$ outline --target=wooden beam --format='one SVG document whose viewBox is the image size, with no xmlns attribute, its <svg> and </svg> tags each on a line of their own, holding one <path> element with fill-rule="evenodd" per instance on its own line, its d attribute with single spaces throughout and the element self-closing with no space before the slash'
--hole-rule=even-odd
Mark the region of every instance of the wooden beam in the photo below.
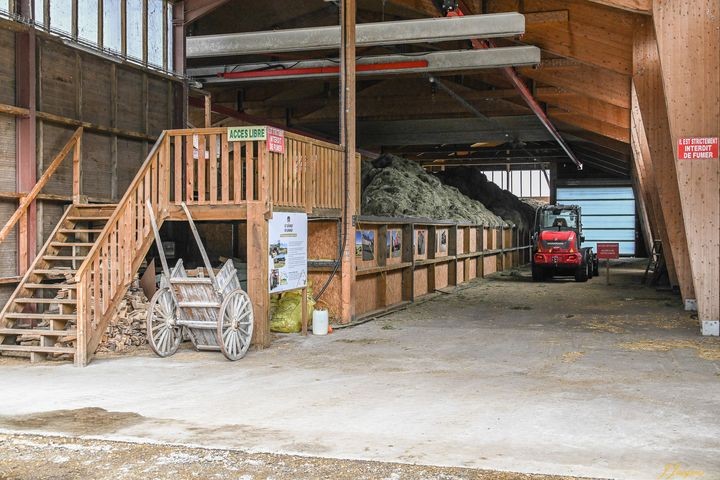
<svg viewBox="0 0 720 480">
<path fill-rule="evenodd" d="M 720 137 L 720 34 L 718 28 L 720 13 L 720 3 L 716 0 L 700 0 L 689 2 L 654 0 L 652 20 L 657 37 L 658 61 L 661 65 L 662 84 L 669 123 L 669 135 L 664 139 L 671 151 L 675 152 L 678 139 L 682 137 Z M 690 255 L 690 262 L 700 321 L 720 320 L 720 187 L 720 162 L 716 159 L 680 160 L 673 154 L 674 168 L 676 172 L 685 234 Z"/>
<path fill-rule="evenodd" d="M 537 46 L 546 52 L 577 60 L 588 65 L 609 70 L 621 74 L 630 75 L 632 66 L 632 53 L 630 40 L 607 35 L 607 32 L 599 31 L 592 32 L 591 27 L 574 22 L 570 22 L 567 26 L 552 24 L 529 25 L 523 37 L 523 42 Z"/>
<path fill-rule="evenodd" d="M 563 92 L 561 93 L 542 93 L 536 94 L 539 100 L 553 106 L 558 107 L 571 113 L 575 113 L 590 116 L 600 121 L 626 129 L 630 127 L 630 113 L 629 109 L 625 108 L 582 95 L 574 93 Z"/>
<path fill-rule="evenodd" d="M 67 126 L 78 127 L 82 127 L 86 130 L 109 134 L 132 139 L 149 141 L 153 142 L 158 138 L 156 137 L 139 132 L 128 131 L 116 128 L 81 121 L 45 112 L 38 111 L 36 114 L 37 118 L 44 120 L 48 122 Z"/>
<path fill-rule="evenodd" d="M 4 114 L 9 115 L 21 117 L 27 117 L 31 111 L 29 109 L 10 105 L 0 104 L 0 114 Z"/>
<path fill-rule="evenodd" d="M 640 180 L 641 192 L 645 197 L 645 202 L 654 234 L 653 240 L 658 239 L 662 242 L 664 258 L 671 286 L 678 286 L 678 281 L 670 243 L 662 214 L 662 206 L 655 177 L 656 173 L 650 156 L 650 152 L 639 106 L 637 100 L 637 96 L 633 88 L 632 95 L 632 114 L 631 145 L 633 149 L 634 164 Z"/>
<path fill-rule="evenodd" d="M 559 88 L 566 91 L 588 96 L 626 109 L 630 108 L 630 80 L 628 76 L 602 69 L 583 65 L 575 67 L 551 68 L 543 68 L 535 69 L 528 67 L 519 68 L 521 74 L 538 82 Z"/>
<path fill-rule="evenodd" d="M 695 299 L 690 264 L 690 259 L 684 225 L 674 157 L 675 153 L 672 145 L 665 99 L 659 54 L 652 21 L 644 18 L 638 18 L 634 43 L 634 65 L 633 86 L 637 96 L 639 110 L 649 149 L 649 155 L 655 174 L 655 183 L 661 202 L 660 206 L 667 233 L 669 248 L 673 261 L 683 299 Z"/>
<path fill-rule="evenodd" d="M 551 119 L 586 130 L 626 143 L 630 143 L 630 136 L 629 128 L 625 127 L 620 127 L 583 114 L 570 113 L 556 108 L 552 108 L 548 110 L 548 114 Z"/>
<path fill-rule="evenodd" d="M 524 12 L 526 27 L 537 25 L 545 25 L 551 23 L 567 23 L 569 20 L 569 13 L 567 9 L 563 10 L 544 11 L 534 12 Z"/>
<path fill-rule="evenodd" d="M 590 2 L 615 8 L 635 13 L 646 15 L 652 15 L 652 6 L 653 0 L 588 0 Z"/>
</svg>

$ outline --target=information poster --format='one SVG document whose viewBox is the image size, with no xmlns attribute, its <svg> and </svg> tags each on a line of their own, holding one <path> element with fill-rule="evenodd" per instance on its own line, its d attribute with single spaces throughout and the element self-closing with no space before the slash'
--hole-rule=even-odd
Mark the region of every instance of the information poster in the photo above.
<svg viewBox="0 0 720 480">
<path fill-rule="evenodd" d="M 307 283 L 307 215 L 303 213 L 276 212 L 275 211 L 269 223 L 269 293 L 276 293 L 305 287 Z"/>
</svg>

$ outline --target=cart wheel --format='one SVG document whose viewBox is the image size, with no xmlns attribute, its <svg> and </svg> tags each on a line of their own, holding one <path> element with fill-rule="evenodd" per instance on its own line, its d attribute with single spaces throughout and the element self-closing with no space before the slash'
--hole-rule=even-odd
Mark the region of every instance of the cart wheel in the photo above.
<svg viewBox="0 0 720 480">
<path fill-rule="evenodd" d="M 254 320 L 254 316 L 251 302 L 248 294 L 241 289 L 235 289 L 224 300 L 221 306 L 217 329 L 217 337 L 218 343 L 224 355 L 230 360 L 239 360 L 245 355 L 251 343 Z"/>
<path fill-rule="evenodd" d="M 172 355 L 178 350 L 182 337 L 182 327 L 177 325 L 176 310 L 174 301 L 169 288 L 165 287 L 158 290 L 152 298 L 147 313 L 147 336 L 148 342 L 152 350 L 160 357 L 166 357 Z"/>
</svg>

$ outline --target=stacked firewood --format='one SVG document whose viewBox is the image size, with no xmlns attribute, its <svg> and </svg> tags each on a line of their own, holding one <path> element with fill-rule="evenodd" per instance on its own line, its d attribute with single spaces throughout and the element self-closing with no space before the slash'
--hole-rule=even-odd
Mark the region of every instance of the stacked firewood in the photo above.
<svg viewBox="0 0 720 480">
<path fill-rule="evenodd" d="M 136 281 L 131 286 L 121 302 L 116 315 L 112 318 L 96 352 L 124 352 L 134 347 L 146 345 L 146 320 L 148 300 Z"/>
</svg>

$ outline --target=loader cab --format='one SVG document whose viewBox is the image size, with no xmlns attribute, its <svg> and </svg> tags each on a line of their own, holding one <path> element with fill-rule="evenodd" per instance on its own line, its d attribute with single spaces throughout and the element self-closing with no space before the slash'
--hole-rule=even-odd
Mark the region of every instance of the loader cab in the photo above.
<svg viewBox="0 0 720 480">
<path fill-rule="evenodd" d="M 549 230 L 566 231 L 571 230 L 575 231 L 582 243 L 584 239 L 582 235 L 581 212 L 580 207 L 575 205 L 564 206 L 562 205 L 549 205 L 538 208 L 536 212 L 534 237 L 536 238 L 540 231 Z"/>
</svg>

